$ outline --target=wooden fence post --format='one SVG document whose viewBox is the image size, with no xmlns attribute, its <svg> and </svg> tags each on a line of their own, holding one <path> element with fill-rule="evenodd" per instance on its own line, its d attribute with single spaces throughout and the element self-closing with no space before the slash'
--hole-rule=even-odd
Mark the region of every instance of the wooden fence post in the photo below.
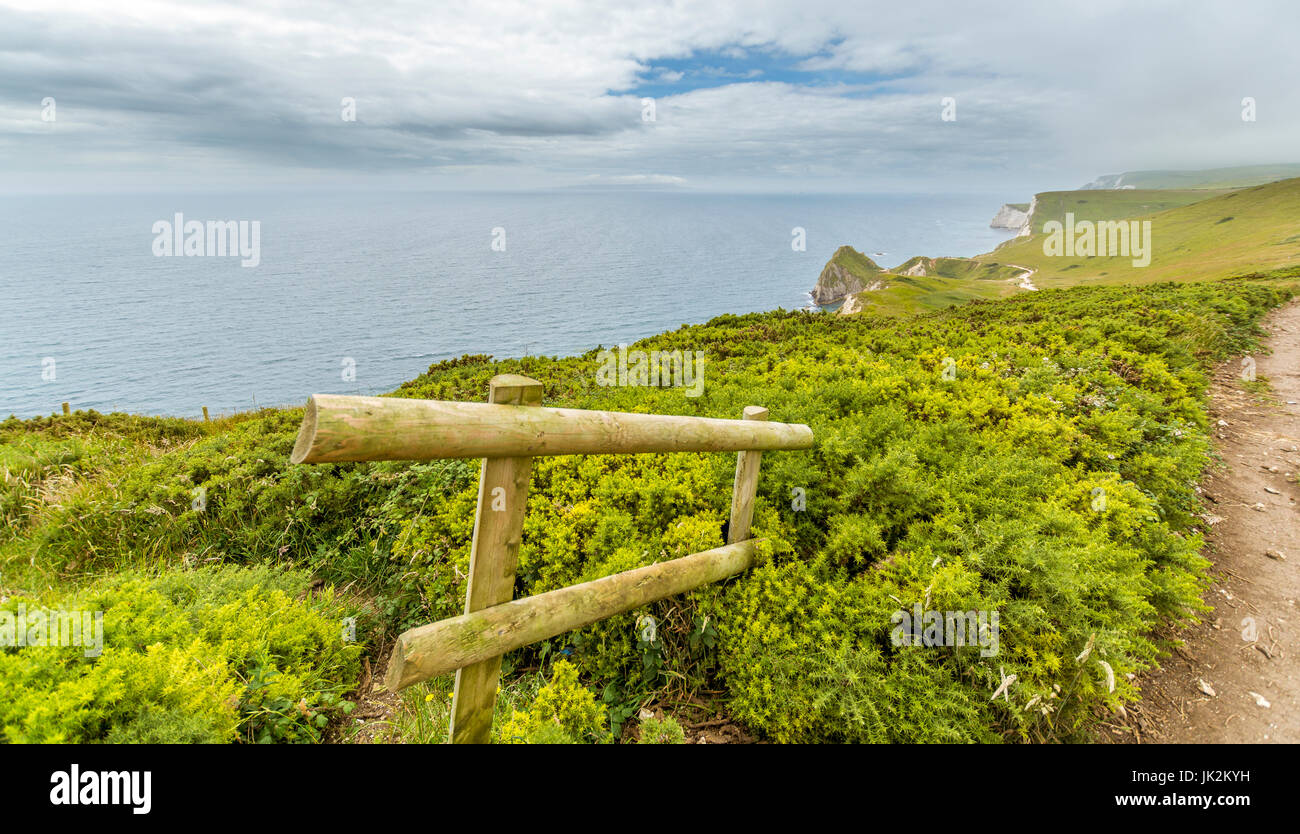
<svg viewBox="0 0 1300 834">
<path fill-rule="evenodd" d="M 512 600 L 518 552 L 521 540 L 532 462 L 531 456 L 510 458 L 485 458 L 482 462 L 478 500 L 471 550 L 470 572 L 465 610 L 467 614 Z M 497 656 L 460 669 L 456 675 L 449 736 L 452 743 L 489 743 L 502 657 Z M 541 404 L 544 384 L 526 377 L 508 374 L 495 376 L 491 381 L 489 403 L 535 407 Z"/>
<path fill-rule="evenodd" d="M 734 544 L 749 539 L 757 487 L 762 451 L 739 451 L 737 457 L 737 461 L 728 531 L 728 544 Z M 743 411 L 743 420 L 766 421 L 769 413 L 767 408 L 757 406 L 746 406 Z"/>
<path fill-rule="evenodd" d="M 208 407 L 203 405 L 202 410 L 204 421 L 207 422 L 210 420 L 209 415 Z"/>
<path fill-rule="evenodd" d="M 62 402 L 62 413 L 66 416 L 70 415 L 70 402 Z"/>
</svg>

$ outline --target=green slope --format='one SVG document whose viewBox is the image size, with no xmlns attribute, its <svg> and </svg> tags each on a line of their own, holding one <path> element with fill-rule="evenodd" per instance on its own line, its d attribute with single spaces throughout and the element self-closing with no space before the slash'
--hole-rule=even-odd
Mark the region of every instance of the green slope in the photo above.
<svg viewBox="0 0 1300 834">
<path fill-rule="evenodd" d="M 931 258 L 916 256 L 887 271 L 891 275 L 918 277 L 939 277 L 957 279 L 1008 281 L 1019 274 L 1021 270 L 996 262 L 966 258 L 945 257 Z"/>
<path fill-rule="evenodd" d="M 1198 280 L 1251 271 L 1265 270 L 1300 263 L 1300 177 L 1220 194 L 1201 201 L 1156 212 L 1137 215 L 1115 214 L 1108 218 L 1094 210 L 1098 204 L 1081 204 L 1088 210 L 1076 215 L 1076 220 L 1118 219 L 1124 217 L 1151 222 L 1152 260 L 1147 267 L 1135 267 L 1129 257 L 1078 257 L 1045 255 L 1042 224 L 1035 221 L 1036 234 L 1009 242 L 979 259 L 992 262 L 1021 264 L 1037 270 L 1032 281 L 1041 288 L 1088 283 L 1141 283 L 1165 280 Z M 1124 205 L 1111 197 L 1126 192 L 1068 192 L 1077 195 L 1107 194 L 1102 206 L 1116 207 Z"/>
<path fill-rule="evenodd" d="M 886 288 L 856 293 L 845 312 L 867 311 L 874 313 L 901 314 L 922 310 L 935 310 L 961 304 L 974 299 L 988 300 L 1010 296 L 1019 292 L 1019 279 L 1025 270 L 1006 264 L 951 257 L 929 258 L 918 256 L 908 260 L 891 270 L 877 274 L 874 278 L 887 284 Z"/>
<path fill-rule="evenodd" d="M 1052 221 L 1063 222 L 1067 213 L 1072 213 L 1077 220 L 1110 220 L 1147 215 L 1191 204 L 1216 196 L 1231 193 L 1232 189 L 1202 190 L 1189 189 L 1181 190 L 1121 190 L 1085 190 L 1044 192 L 1036 195 L 1036 201 L 1030 223 L 1034 231 L 1041 231 L 1043 224 Z"/>
<path fill-rule="evenodd" d="M 1013 283 L 1007 281 L 971 280 L 939 276 L 916 277 L 882 274 L 882 278 L 889 280 L 886 289 L 856 293 L 851 311 L 880 314 L 901 315 L 920 311 L 937 310 L 962 304 L 975 299 L 989 300 L 1008 296 L 1020 292 Z"/>
<path fill-rule="evenodd" d="M 838 248 L 832 257 L 830 262 L 842 266 L 858 277 L 870 277 L 885 270 L 868 257 L 851 246 L 846 245 Z"/>
<path fill-rule="evenodd" d="M 874 277 L 889 284 L 883 289 L 856 293 L 844 310 L 896 314 L 947 307 L 976 299 L 991 299 L 1022 292 L 1021 270 L 1032 270 L 1031 287 L 1041 289 L 1087 284 L 1122 284 L 1174 280 L 1202 280 L 1300 265 L 1300 177 L 1245 188 L 1157 190 L 1123 189 L 1039 193 L 1032 223 L 1035 234 L 1010 240 L 991 252 L 973 259 L 916 257 Z M 1063 221 L 1069 213 L 1075 221 L 1107 221 L 1150 222 L 1152 256 L 1147 266 L 1135 266 L 1133 256 L 1067 256 L 1046 254 L 1044 224 Z M 902 276 L 906 271 L 922 271 L 924 275 Z"/>
<path fill-rule="evenodd" d="M 1300 176 L 1300 164 L 1270 164 L 1266 165 L 1239 166 L 1201 170 L 1155 170 L 1127 172 L 1117 177 L 1102 177 L 1098 181 L 1118 180 L 1123 186 L 1132 186 L 1138 189 L 1215 189 L 1248 187 Z"/>
</svg>

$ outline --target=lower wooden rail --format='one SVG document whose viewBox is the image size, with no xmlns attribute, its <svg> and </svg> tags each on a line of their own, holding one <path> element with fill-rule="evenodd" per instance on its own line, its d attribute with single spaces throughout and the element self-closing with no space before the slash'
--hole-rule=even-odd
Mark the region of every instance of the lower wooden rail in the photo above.
<svg viewBox="0 0 1300 834">
<path fill-rule="evenodd" d="M 386 675 L 385 686 L 394 691 L 437 675 L 448 673 L 633 609 L 741 573 L 752 566 L 760 539 L 752 539 L 505 603 L 408 630 L 398 637 Z"/>
</svg>

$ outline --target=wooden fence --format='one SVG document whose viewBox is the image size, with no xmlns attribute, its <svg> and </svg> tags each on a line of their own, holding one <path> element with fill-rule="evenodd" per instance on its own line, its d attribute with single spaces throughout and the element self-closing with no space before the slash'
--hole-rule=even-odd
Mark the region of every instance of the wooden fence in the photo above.
<svg viewBox="0 0 1300 834">
<path fill-rule="evenodd" d="M 72 413 L 70 406 L 70 402 L 65 401 L 61 403 L 62 413 L 65 416 L 70 416 Z M 209 411 L 207 406 L 202 406 L 203 421 L 208 422 L 210 421 Z"/>
<path fill-rule="evenodd" d="M 395 645 L 384 682 L 392 691 L 456 670 L 450 733 L 452 743 L 486 743 L 489 739 L 503 653 L 742 572 L 752 566 L 758 541 L 749 538 L 762 451 L 811 448 L 814 439 L 808 426 L 767 422 L 766 408 L 747 406 L 740 420 L 550 408 L 541 406 L 543 384 L 519 375 L 498 375 L 491 380 L 488 404 L 317 394 L 310 399 L 291 459 L 295 463 L 483 457 L 471 553 L 469 584 L 464 615 L 405 631 Z M 726 546 L 521 599 L 511 601 L 533 456 L 573 454 L 738 451 Z"/>
</svg>

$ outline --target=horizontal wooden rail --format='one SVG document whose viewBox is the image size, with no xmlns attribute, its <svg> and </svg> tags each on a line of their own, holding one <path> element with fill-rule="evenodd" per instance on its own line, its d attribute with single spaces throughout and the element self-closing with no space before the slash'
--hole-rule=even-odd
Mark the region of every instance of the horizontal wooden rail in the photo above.
<svg viewBox="0 0 1300 834">
<path fill-rule="evenodd" d="M 750 539 L 677 559 L 619 573 L 596 580 L 504 603 L 409 630 L 399 636 L 385 678 L 386 687 L 391 691 L 501 655 L 509 651 L 588 625 L 597 621 L 741 573 L 753 565 L 758 539 Z"/>
<path fill-rule="evenodd" d="M 756 451 L 805 449 L 813 447 L 813 434 L 807 425 L 741 420 L 552 408 L 535 405 L 511 405 L 319 394 L 310 398 L 291 458 L 292 463 L 468 458 L 528 457 L 579 454 L 620 453 Z"/>
</svg>

